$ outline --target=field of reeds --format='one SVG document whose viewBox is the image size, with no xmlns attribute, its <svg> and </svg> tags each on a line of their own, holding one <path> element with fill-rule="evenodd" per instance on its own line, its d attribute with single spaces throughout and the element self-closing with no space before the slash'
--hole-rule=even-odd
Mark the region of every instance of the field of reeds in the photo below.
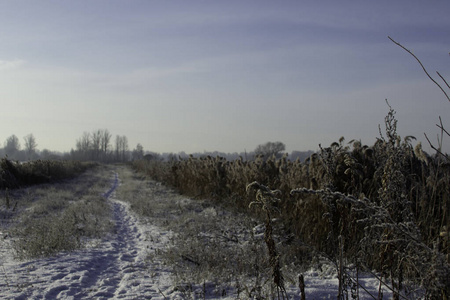
<svg viewBox="0 0 450 300">
<path fill-rule="evenodd" d="M 429 298 L 442 298 L 450 295 L 450 188 L 450 161 L 443 155 L 429 155 L 422 150 L 420 143 L 413 147 L 411 143 L 412 137 L 401 138 L 397 135 L 395 113 L 391 108 L 385 120 L 386 130 L 372 146 L 363 145 L 358 141 L 345 142 L 343 138 L 314 154 L 304 161 L 290 161 L 286 155 L 281 158 L 259 156 L 253 161 L 245 161 L 241 158 L 234 161 L 228 161 L 220 157 L 204 157 L 173 160 L 169 162 L 157 161 L 134 161 L 134 168 L 156 180 L 174 188 L 185 195 L 219 202 L 267 221 L 266 228 L 270 227 L 270 218 L 276 218 L 283 223 L 282 232 L 284 243 L 296 243 L 300 244 L 296 257 L 310 257 L 315 254 L 327 258 L 335 265 L 340 281 L 344 283 L 349 270 L 377 271 L 393 290 L 394 298 L 398 298 L 400 290 L 411 284 L 422 287 Z M 270 253 L 270 245 L 274 246 L 269 237 L 266 242 Z"/>
</svg>

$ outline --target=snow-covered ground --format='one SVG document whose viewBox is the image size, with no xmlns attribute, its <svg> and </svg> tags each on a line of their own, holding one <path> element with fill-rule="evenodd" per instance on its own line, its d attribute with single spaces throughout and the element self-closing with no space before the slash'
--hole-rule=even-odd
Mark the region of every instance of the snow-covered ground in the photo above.
<svg viewBox="0 0 450 300">
<path fill-rule="evenodd" d="M 11 249 L 8 245 L 8 240 L 2 240 L 0 274 L 0 299 L 6 299 L 159 299 L 164 299 L 164 294 L 171 294 L 170 272 L 162 267 L 158 261 L 154 262 L 146 260 L 149 253 L 166 246 L 170 233 L 148 224 L 143 227 L 134 215 L 130 212 L 128 203 L 113 198 L 113 193 L 118 183 L 116 181 L 110 191 L 104 194 L 109 198 L 113 210 L 114 232 L 102 240 L 96 241 L 88 248 L 69 253 L 63 253 L 53 257 L 23 262 L 13 260 Z"/>
<path fill-rule="evenodd" d="M 100 240 L 91 241 L 89 246 L 84 249 L 47 258 L 25 261 L 14 261 L 9 238 L 0 238 L 0 299 L 186 299 L 188 295 L 176 287 L 171 277 L 172 269 L 156 253 L 167 248 L 173 235 L 171 231 L 152 224 L 151 217 L 144 220 L 133 213 L 130 209 L 130 204 L 122 199 L 117 199 L 114 192 L 119 183 L 117 176 L 109 191 L 104 194 L 108 199 L 112 208 L 115 227 L 112 233 Z M 311 270 L 304 272 L 306 299 L 333 299 L 337 298 L 338 281 L 332 269 L 323 270 Z M 189 294 L 190 298 L 221 299 L 236 299 L 237 295 L 231 291 L 220 297 L 216 293 L 205 291 L 210 285 L 203 283 L 193 287 L 193 292 Z M 367 276 L 360 278 L 360 282 L 376 297 L 379 283 L 375 278 Z M 301 299 L 298 286 L 291 286 L 286 288 L 291 299 Z M 359 293 L 360 299 L 374 299 L 360 288 Z M 386 290 L 383 299 L 388 299 L 390 295 Z M 241 293 L 241 299 L 245 299 Z M 200 292 L 196 293 L 197 288 Z"/>
</svg>

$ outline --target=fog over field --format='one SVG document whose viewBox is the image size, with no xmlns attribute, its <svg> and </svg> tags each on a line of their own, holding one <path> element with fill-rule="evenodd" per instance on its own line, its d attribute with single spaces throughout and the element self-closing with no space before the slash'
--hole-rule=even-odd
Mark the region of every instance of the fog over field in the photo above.
<svg viewBox="0 0 450 300">
<path fill-rule="evenodd" d="M 106 128 L 114 135 L 127 136 L 130 150 L 140 143 L 145 150 L 157 152 L 199 152 L 208 151 L 237 152 L 250 151 L 266 141 L 280 141 L 286 144 L 286 152 L 317 150 L 319 144 L 327 146 L 344 136 L 346 140 L 361 139 L 363 144 L 372 145 L 379 135 L 378 124 L 382 124 L 389 109 L 384 99 L 397 111 L 398 131 L 401 136 L 414 135 L 429 150 L 424 132 L 436 142 L 438 116 L 449 129 L 449 103 L 443 94 L 427 77 L 418 63 L 412 56 L 389 40 L 388 35 L 413 51 L 437 80 L 436 70 L 449 81 L 450 2 L 386 1 L 367 2 L 337 1 L 104 1 L 0 1 L 0 35 L 2 42 L 0 49 L 0 143 L 15 134 L 24 147 L 23 137 L 33 133 L 39 150 L 70 151 L 83 133 Z"/>
</svg>

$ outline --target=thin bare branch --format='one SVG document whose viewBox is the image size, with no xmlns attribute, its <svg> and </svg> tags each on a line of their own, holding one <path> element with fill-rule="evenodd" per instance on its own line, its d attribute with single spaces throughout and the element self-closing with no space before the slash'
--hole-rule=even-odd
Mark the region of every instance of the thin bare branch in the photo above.
<svg viewBox="0 0 450 300">
<path fill-rule="evenodd" d="M 450 136 L 450 134 L 444 127 L 442 123 L 442 120 L 440 116 L 439 115 L 440 125 L 436 124 L 437 127 L 439 128 L 449 136 Z"/>
<path fill-rule="evenodd" d="M 435 81 L 429 74 L 420 60 L 408 49 L 399 43 L 394 40 L 389 36 L 387 37 L 394 43 L 406 51 L 416 59 L 424 71 L 431 81 L 435 83 L 441 90 L 444 94 L 449 102 L 450 102 L 450 98 L 443 88 L 442 88 L 440 84 Z"/>
<path fill-rule="evenodd" d="M 448 160 L 450 161 L 450 156 L 446 154 L 443 153 L 433 145 L 426 134 L 424 133 L 425 136 L 431 148 L 437 152 L 439 154 L 444 157 Z"/>
<path fill-rule="evenodd" d="M 437 71 L 436 72 L 440 78 L 444 81 L 448 88 L 450 89 L 450 86 L 441 74 Z"/>
</svg>

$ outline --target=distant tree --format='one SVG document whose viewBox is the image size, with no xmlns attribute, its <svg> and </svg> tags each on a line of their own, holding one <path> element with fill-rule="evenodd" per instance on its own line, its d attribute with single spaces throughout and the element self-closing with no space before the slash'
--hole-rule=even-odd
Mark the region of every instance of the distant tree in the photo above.
<svg viewBox="0 0 450 300">
<path fill-rule="evenodd" d="M 144 156 L 144 152 L 143 147 L 139 142 L 136 147 L 132 152 L 132 159 L 135 160 L 139 160 L 143 158 Z"/>
<path fill-rule="evenodd" d="M 172 153 L 168 153 L 165 155 L 163 155 L 163 160 L 164 158 L 168 161 L 171 162 L 178 161 L 178 156 L 176 154 Z"/>
<path fill-rule="evenodd" d="M 304 161 L 314 153 L 316 152 L 310 150 L 308 151 L 292 151 L 290 155 L 290 159 L 293 161 L 296 161 L 294 160 L 298 159 L 303 162 Z"/>
<path fill-rule="evenodd" d="M 254 151 L 256 156 L 257 155 L 263 155 L 267 158 L 272 156 L 273 155 L 277 156 L 275 157 L 280 157 L 282 151 L 285 151 L 285 144 L 281 142 L 267 142 L 267 143 L 259 145 L 258 145 Z"/>
<path fill-rule="evenodd" d="M 161 154 L 154 152 L 147 152 L 143 157 L 143 159 L 150 161 L 155 160 L 160 161 L 164 160 L 164 158 Z"/>
<path fill-rule="evenodd" d="M 60 160 L 61 158 L 61 154 L 56 152 L 54 152 L 48 149 L 42 149 L 44 150 L 40 151 L 40 155 L 41 159 L 48 160 Z"/>
<path fill-rule="evenodd" d="M 84 132 L 81 138 L 77 140 L 76 145 L 76 149 L 81 152 L 83 153 L 87 153 L 89 151 L 91 144 L 91 140 L 90 133 L 86 132 Z"/>
<path fill-rule="evenodd" d="M 29 134 L 23 138 L 25 143 L 24 145 L 25 149 L 24 149 L 28 160 L 35 158 L 36 154 L 37 145 L 36 140 L 33 134 Z"/>
<path fill-rule="evenodd" d="M 98 130 L 92 132 L 91 137 L 91 148 L 94 161 L 95 160 L 99 160 L 101 151 L 102 149 L 102 132 L 99 128 Z"/>
<path fill-rule="evenodd" d="M 85 132 L 80 138 L 76 140 L 76 145 L 75 150 L 72 149 L 69 155 L 72 159 L 79 160 L 110 161 L 108 160 L 114 159 L 114 153 L 110 143 L 111 139 L 111 135 L 107 129 L 98 129 L 91 132 L 93 133 Z"/>
<path fill-rule="evenodd" d="M 126 161 L 128 160 L 127 156 L 128 152 L 128 140 L 126 136 L 122 136 L 116 135 L 115 143 L 116 147 L 115 152 L 116 156 L 116 160 L 121 161 Z"/>
<path fill-rule="evenodd" d="M 76 151 L 75 151 L 77 159 L 84 160 L 92 159 L 91 158 L 91 134 L 87 132 L 84 132 L 82 136 L 76 141 Z"/>
<path fill-rule="evenodd" d="M 91 132 L 93 133 L 85 132 L 80 138 L 76 140 L 76 145 L 75 150 L 71 149 L 70 155 L 71 159 L 82 160 L 107 161 L 113 159 L 113 153 L 110 142 L 111 140 L 111 135 L 107 129 L 98 129 Z"/>
<path fill-rule="evenodd" d="M 48 159 L 51 155 L 51 151 L 47 149 L 43 149 L 40 154 L 41 158 L 44 159 Z"/>
<path fill-rule="evenodd" d="M 20 144 L 19 140 L 15 134 L 12 135 L 6 139 L 4 148 L 5 154 L 9 156 L 11 158 L 15 158 L 20 149 Z"/>
<path fill-rule="evenodd" d="M 110 143 L 112 135 L 111 135 L 107 129 L 105 129 L 101 131 L 101 148 L 103 159 L 106 159 L 108 156 L 110 148 Z"/>
<path fill-rule="evenodd" d="M 178 157 L 181 159 L 186 159 L 190 156 L 184 151 L 182 151 L 178 153 Z"/>
</svg>

